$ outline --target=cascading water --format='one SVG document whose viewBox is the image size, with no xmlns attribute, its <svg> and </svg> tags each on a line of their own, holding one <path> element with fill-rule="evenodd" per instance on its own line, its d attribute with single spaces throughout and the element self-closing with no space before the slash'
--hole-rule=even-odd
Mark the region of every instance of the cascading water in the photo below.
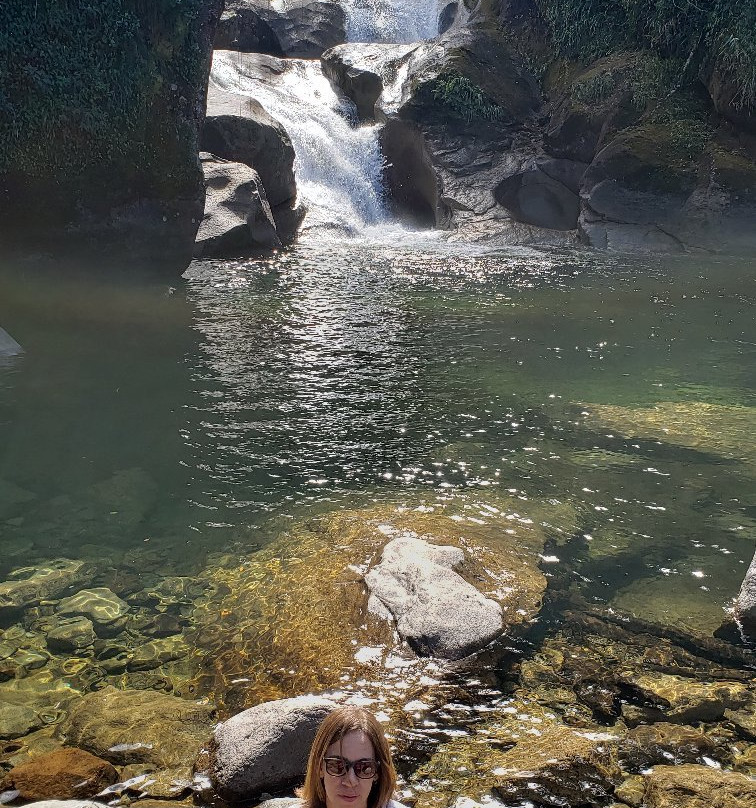
<svg viewBox="0 0 756 808">
<path fill-rule="evenodd" d="M 304 230 L 335 228 L 342 234 L 355 235 L 376 227 L 384 228 L 390 223 L 383 197 L 382 180 L 383 158 L 380 147 L 378 126 L 355 126 L 355 111 L 351 102 L 339 96 L 323 74 L 318 60 L 285 59 L 275 60 L 275 69 L 266 69 L 271 57 L 223 51 L 214 54 L 211 82 L 225 91 L 256 99 L 275 118 L 283 124 L 294 146 L 298 196 L 307 211 Z M 440 0 L 342 0 L 347 19 L 347 39 L 351 42 L 405 43 L 430 39 L 438 34 L 439 10 L 446 4 Z M 284 13 L 288 3 L 284 0 L 274 0 L 274 6 Z"/>
<path fill-rule="evenodd" d="M 347 37 L 350 42 L 407 43 L 430 39 L 438 35 L 440 10 L 446 3 L 439 0 L 344 0 L 343 4 L 347 19 Z"/>
<path fill-rule="evenodd" d="M 282 72 L 274 76 L 260 66 L 270 62 L 270 58 L 219 50 L 214 54 L 211 81 L 224 91 L 255 98 L 271 115 L 282 123 L 294 145 L 298 194 L 308 211 L 307 226 L 330 225 L 350 234 L 386 220 L 381 184 L 383 160 L 375 127 L 354 127 L 354 109 L 350 102 L 338 96 L 323 73 L 319 61 L 294 59 L 274 60 Z"/>
</svg>

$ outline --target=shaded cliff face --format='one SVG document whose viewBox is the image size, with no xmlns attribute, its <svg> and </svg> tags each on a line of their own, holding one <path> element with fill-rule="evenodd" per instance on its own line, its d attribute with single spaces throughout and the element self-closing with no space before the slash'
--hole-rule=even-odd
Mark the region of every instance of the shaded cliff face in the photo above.
<svg viewBox="0 0 756 808">
<path fill-rule="evenodd" d="M 128 249 L 129 256 L 162 263 L 178 270 L 189 261 L 204 202 L 204 183 L 198 159 L 198 133 L 203 119 L 212 41 L 224 0 L 73 0 L 65 5 L 52 0 L 7 0 L 0 9 L 0 246 L 28 249 Z"/>
</svg>

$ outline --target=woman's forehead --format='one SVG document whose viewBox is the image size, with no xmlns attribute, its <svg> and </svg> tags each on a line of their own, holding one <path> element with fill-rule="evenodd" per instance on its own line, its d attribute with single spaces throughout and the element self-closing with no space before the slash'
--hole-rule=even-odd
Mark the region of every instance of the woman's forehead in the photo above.
<svg viewBox="0 0 756 808">
<path fill-rule="evenodd" d="M 329 746 L 326 752 L 329 755 L 335 754 L 340 755 L 349 759 L 356 759 L 374 757 L 375 751 L 372 742 L 367 734 L 360 730 L 354 730 L 346 733 L 342 738 L 336 738 Z"/>
</svg>

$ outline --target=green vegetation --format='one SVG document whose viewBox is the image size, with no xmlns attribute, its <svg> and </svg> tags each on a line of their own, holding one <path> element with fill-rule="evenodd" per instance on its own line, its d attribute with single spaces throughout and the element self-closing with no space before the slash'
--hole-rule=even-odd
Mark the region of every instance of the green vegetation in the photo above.
<svg viewBox="0 0 756 808">
<path fill-rule="evenodd" d="M 203 58 L 194 23 L 204 0 L 36 0 L 6 0 L 0 4 L 0 173 L 11 172 L 73 183 L 82 172 L 108 172 L 127 165 L 137 184 L 161 156 L 144 144 L 160 144 L 166 154 L 181 152 L 181 142 L 192 135 L 188 126 L 184 132 L 175 122 L 191 117 L 189 88 L 201 80 Z M 181 184 L 184 178 L 178 175 L 161 178 L 161 182 Z"/>
<path fill-rule="evenodd" d="M 735 104 L 739 106 L 756 105 L 756 3 L 731 0 L 536 0 L 550 27 L 553 40 L 563 57 L 591 61 L 613 52 L 625 50 L 647 50 L 664 59 L 677 60 L 680 72 L 676 81 L 695 77 L 700 70 L 717 69 L 735 88 Z"/>
<path fill-rule="evenodd" d="M 491 101 L 480 88 L 467 78 L 459 73 L 449 71 L 440 74 L 430 84 L 430 93 L 435 101 L 440 102 L 455 116 L 464 120 L 468 123 L 478 120 L 485 120 L 490 121 L 500 119 L 503 115 L 503 109 L 497 104 Z"/>
</svg>

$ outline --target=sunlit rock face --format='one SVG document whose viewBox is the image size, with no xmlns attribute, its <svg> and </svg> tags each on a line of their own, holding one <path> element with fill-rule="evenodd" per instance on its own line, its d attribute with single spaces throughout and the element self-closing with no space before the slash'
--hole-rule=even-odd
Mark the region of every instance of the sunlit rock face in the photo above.
<svg viewBox="0 0 756 808">
<path fill-rule="evenodd" d="M 745 634 L 752 639 L 756 639 L 756 553 L 745 576 L 742 586 L 735 603 L 735 614 Z"/>
</svg>

